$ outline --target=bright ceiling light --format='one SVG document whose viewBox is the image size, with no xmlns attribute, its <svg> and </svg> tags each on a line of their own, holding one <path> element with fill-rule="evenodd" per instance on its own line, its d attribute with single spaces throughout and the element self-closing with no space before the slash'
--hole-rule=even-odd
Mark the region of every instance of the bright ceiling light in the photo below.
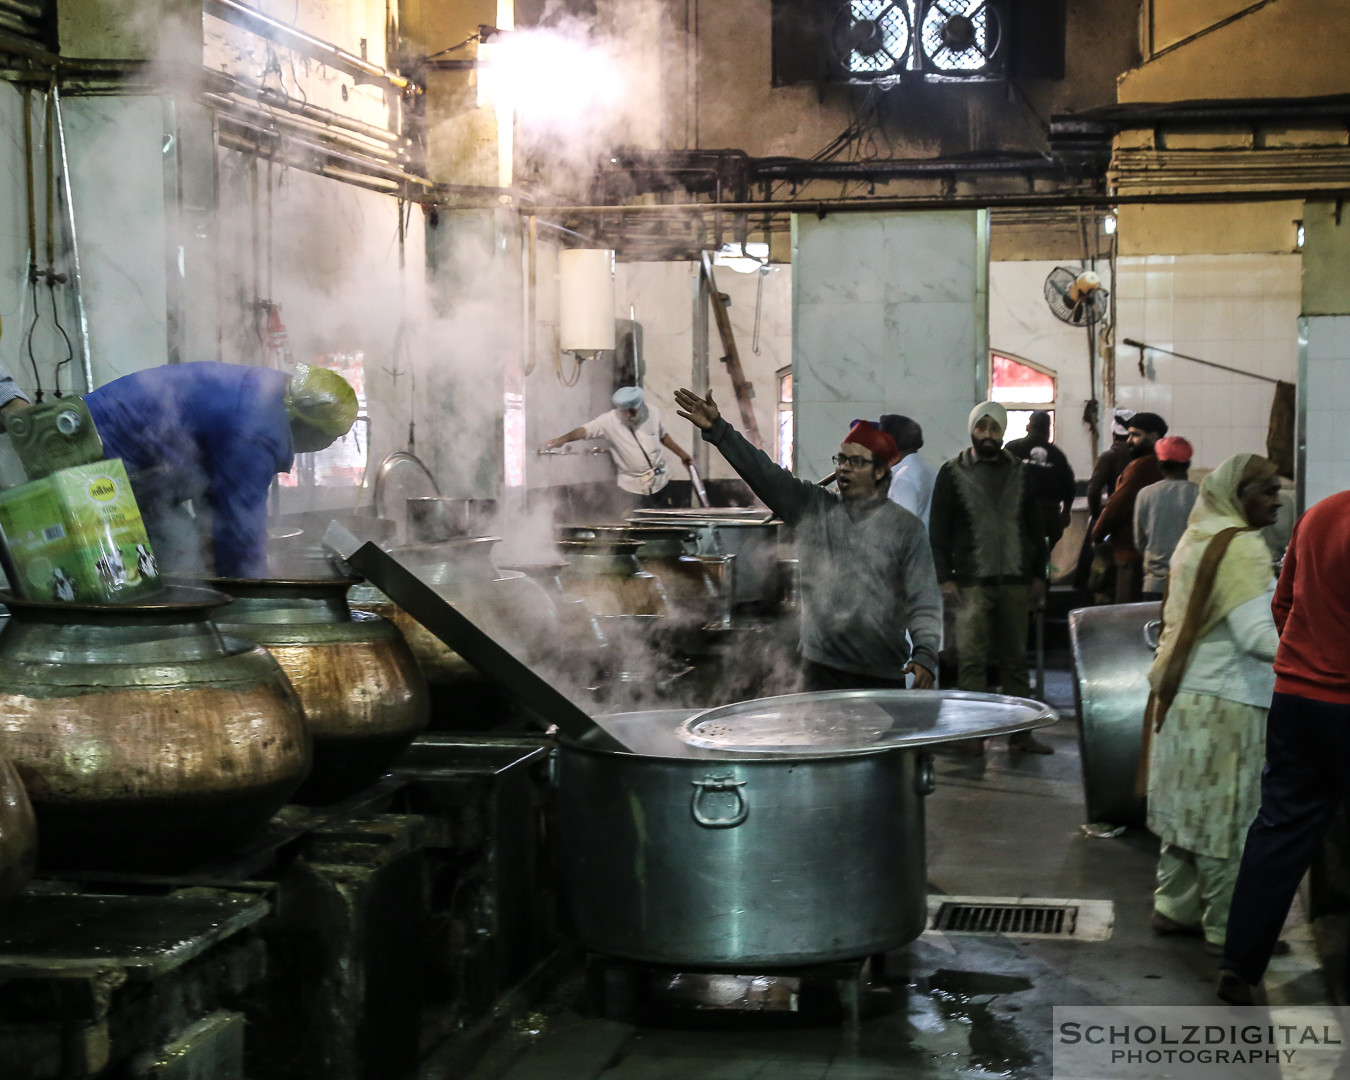
<svg viewBox="0 0 1350 1080">
<path fill-rule="evenodd" d="M 500 108 L 513 110 L 525 125 L 563 129 L 586 117 L 590 112 L 622 98 L 622 79 L 612 57 L 590 42 L 543 29 L 518 31 L 494 36 L 490 44 L 480 46 L 480 59 L 486 61 L 479 74 L 485 97 Z"/>
</svg>

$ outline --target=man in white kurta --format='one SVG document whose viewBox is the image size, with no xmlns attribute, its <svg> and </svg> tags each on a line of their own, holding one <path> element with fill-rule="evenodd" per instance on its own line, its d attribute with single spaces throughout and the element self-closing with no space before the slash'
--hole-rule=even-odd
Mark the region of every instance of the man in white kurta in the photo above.
<svg viewBox="0 0 1350 1080">
<path fill-rule="evenodd" d="M 615 407 L 581 426 L 543 444 L 546 448 L 555 449 L 569 442 L 585 439 L 606 441 L 617 471 L 616 482 L 620 489 L 635 496 L 637 506 L 653 506 L 665 501 L 657 498 L 670 481 L 664 449 L 670 449 L 688 469 L 692 457 L 667 434 L 658 409 L 645 403 L 643 391 L 637 387 L 622 387 L 611 397 Z"/>
</svg>

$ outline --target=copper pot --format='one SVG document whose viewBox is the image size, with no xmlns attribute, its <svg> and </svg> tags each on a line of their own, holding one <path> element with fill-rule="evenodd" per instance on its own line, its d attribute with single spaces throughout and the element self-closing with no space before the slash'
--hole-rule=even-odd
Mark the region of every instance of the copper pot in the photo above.
<svg viewBox="0 0 1350 1080">
<path fill-rule="evenodd" d="M 28 791 L 42 835 L 42 861 L 49 866 L 151 870 L 186 866 L 213 858 L 258 834 L 308 772 L 311 751 L 299 702 L 278 662 L 252 643 L 223 638 L 209 616 L 229 599 L 213 590 L 167 587 L 149 601 L 114 605 L 38 602 L 0 595 L 12 614 L 0 638 L 0 753 L 14 764 Z"/>
<path fill-rule="evenodd" d="M 37 858 L 37 827 L 32 807 L 16 768 L 6 760 L 0 758 L 0 903 L 18 893 L 33 874 Z"/>
<path fill-rule="evenodd" d="M 429 701 L 426 683 L 402 634 L 390 621 L 366 612 L 350 610 L 345 594 L 359 577 L 303 579 L 216 579 L 215 584 L 235 598 L 219 624 L 224 632 L 247 638 L 266 648 L 286 672 L 299 697 L 314 744 L 314 769 L 293 798 L 300 803 L 331 803 L 351 795 L 375 781 L 429 721 Z"/>
</svg>

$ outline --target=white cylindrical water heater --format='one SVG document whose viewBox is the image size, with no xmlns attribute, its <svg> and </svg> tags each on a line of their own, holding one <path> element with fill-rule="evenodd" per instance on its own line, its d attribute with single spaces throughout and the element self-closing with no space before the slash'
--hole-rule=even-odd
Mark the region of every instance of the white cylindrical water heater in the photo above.
<svg viewBox="0 0 1350 1080">
<path fill-rule="evenodd" d="M 565 352 L 590 353 L 615 349 L 615 307 L 614 254 L 613 250 L 583 249 L 565 249 L 559 254 L 559 347 Z"/>
</svg>

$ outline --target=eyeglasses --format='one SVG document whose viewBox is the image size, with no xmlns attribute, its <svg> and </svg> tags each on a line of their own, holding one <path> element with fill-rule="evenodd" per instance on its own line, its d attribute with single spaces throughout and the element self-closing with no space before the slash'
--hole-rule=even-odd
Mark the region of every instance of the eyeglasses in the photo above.
<svg viewBox="0 0 1350 1080">
<path fill-rule="evenodd" d="M 873 458 L 859 455 L 833 455 L 830 460 L 835 466 L 840 467 L 846 465 L 854 469 L 860 469 L 866 466 L 873 464 Z"/>
</svg>

